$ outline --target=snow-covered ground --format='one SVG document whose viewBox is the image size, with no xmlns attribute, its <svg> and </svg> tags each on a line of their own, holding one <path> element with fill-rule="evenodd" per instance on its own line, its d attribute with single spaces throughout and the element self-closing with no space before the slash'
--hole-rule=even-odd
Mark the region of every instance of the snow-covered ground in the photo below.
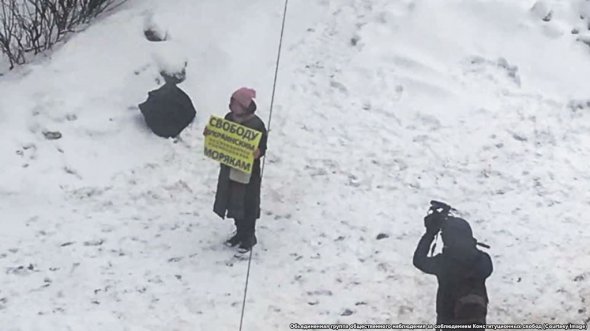
<svg viewBox="0 0 590 331">
<path fill-rule="evenodd" d="M 477 239 L 490 245 L 495 270 L 487 284 L 490 298 L 489 323 L 582 322 L 590 318 L 590 249 L 585 212 L 590 204 L 590 174 L 585 165 L 590 157 L 590 48 L 584 42 L 590 20 L 589 0 L 544 1 L 531 10 L 536 1 L 494 0 L 309 0 L 290 3 L 263 185 L 263 216 L 259 221 L 243 330 L 287 330 L 290 323 L 410 323 L 433 322 L 436 280 L 412 267 L 412 253 L 423 230 L 422 220 L 430 198 L 451 202 L 472 224 Z M 243 84 L 258 89 L 259 114 L 267 123 L 283 3 L 269 0 L 178 0 L 171 4 L 153 0 L 132 0 L 49 55 L 0 78 L 1 177 L 0 181 L 0 330 L 238 330 L 247 262 L 234 259 L 232 250 L 221 245 L 234 226 L 211 212 L 218 166 L 203 156 L 201 131 L 208 116 L 225 114 L 230 93 Z M 188 59 L 187 78 L 180 86 L 192 97 L 198 113 L 195 123 L 177 141 L 161 139 L 147 129 L 136 105 L 158 86 L 158 64 L 178 63 Z M 148 43 L 142 30 L 152 12 L 152 23 L 169 33 L 170 41 Z M 43 133 L 57 131 L 64 135 L 58 140 L 47 140 Z"/>
</svg>

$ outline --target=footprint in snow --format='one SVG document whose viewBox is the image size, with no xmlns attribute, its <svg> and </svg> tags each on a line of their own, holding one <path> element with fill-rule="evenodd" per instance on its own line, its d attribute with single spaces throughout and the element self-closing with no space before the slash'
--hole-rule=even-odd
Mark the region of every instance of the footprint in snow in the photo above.
<svg viewBox="0 0 590 331">
<path fill-rule="evenodd" d="M 348 94 L 348 90 L 345 85 L 339 82 L 335 81 L 331 81 L 330 84 L 331 87 L 336 89 L 340 92 L 346 95 Z"/>
<path fill-rule="evenodd" d="M 12 274 L 16 275 L 23 276 L 29 275 L 34 272 L 38 272 L 33 264 L 29 264 L 28 266 L 24 266 L 12 267 L 8 268 L 6 272 L 8 274 Z"/>
</svg>

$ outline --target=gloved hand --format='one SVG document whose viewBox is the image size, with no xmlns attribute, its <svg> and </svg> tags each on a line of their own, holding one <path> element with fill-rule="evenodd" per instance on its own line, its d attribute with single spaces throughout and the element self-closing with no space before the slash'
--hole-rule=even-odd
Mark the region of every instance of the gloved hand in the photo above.
<svg viewBox="0 0 590 331">
<path fill-rule="evenodd" d="M 436 234 L 440 229 L 442 221 L 442 215 L 438 213 L 435 212 L 428 215 L 424 218 L 424 224 L 426 228 L 426 233 L 431 234 Z"/>
</svg>

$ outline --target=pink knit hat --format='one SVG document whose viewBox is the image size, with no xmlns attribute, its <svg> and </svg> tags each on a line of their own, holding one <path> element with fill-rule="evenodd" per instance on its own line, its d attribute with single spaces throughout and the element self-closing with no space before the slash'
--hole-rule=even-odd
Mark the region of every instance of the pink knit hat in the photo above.
<svg viewBox="0 0 590 331">
<path fill-rule="evenodd" d="M 256 96 L 256 91 L 253 89 L 245 87 L 242 87 L 234 92 L 232 95 L 232 98 L 245 108 L 248 108 L 253 100 Z"/>
</svg>

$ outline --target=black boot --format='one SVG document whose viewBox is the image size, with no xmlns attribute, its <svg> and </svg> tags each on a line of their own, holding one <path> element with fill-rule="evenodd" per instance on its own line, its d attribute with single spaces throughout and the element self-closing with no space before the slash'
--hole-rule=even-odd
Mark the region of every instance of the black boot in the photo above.
<svg viewBox="0 0 590 331">
<path fill-rule="evenodd" d="M 243 240 L 241 242 L 238 248 L 238 252 L 243 253 L 249 252 L 252 248 L 254 246 L 257 244 L 257 240 L 256 236 L 253 234 L 247 237 Z"/>
<path fill-rule="evenodd" d="M 240 221 L 234 220 L 235 225 L 236 227 L 236 231 L 234 235 L 232 237 L 225 241 L 226 246 L 230 247 L 234 247 L 242 242 L 243 232 L 242 226 Z"/>
<path fill-rule="evenodd" d="M 232 237 L 225 241 L 225 245 L 229 247 L 234 247 L 240 243 L 241 241 L 241 239 L 238 233 L 236 232 Z"/>
<path fill-rule="evenodd" d="M 245 253 L 251 250 L 253 246 L 257 245 L 257 239 L 255 235 L 255 225 L 256 219 L 248 219 L 243 222 L 243 227 L 244 235 L 239 247 L 238 250 L 241 253 Z"/>
</svg>

